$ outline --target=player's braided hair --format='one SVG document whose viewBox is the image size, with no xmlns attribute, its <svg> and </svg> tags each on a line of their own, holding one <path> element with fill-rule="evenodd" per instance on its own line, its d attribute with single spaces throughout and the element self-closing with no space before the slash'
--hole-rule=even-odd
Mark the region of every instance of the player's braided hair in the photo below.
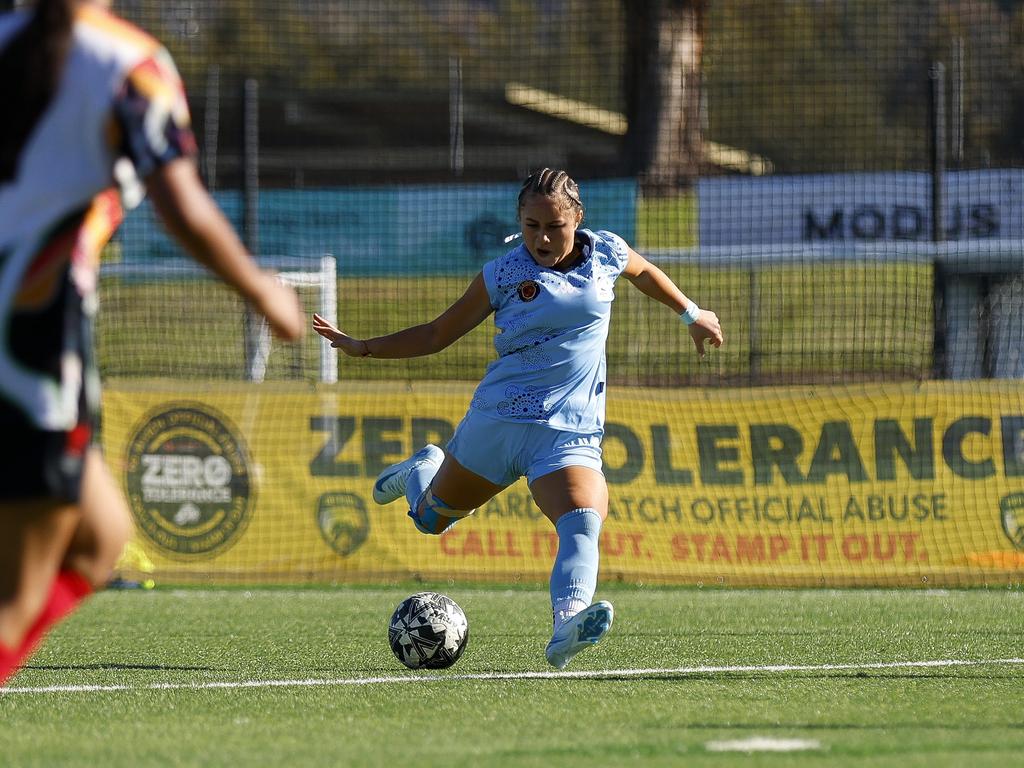
<svg viewBox="0 0 1024 768">
<path fill-rule="evenodd" d="M 0 183 L 14 178 L 17 172 L 18 160 L 25 144 L 56 92 L 70 46 L 75 0 L 39 0 L 31 19 L 8 43 L 0 54 L 0 102 L 5 108 L 5 118 L 0 121 Z"/>
<path fill-rule="evenodd" d="M 522 210 L 526 197 L 532 194 L 536 194 L 553 199 L 564 209 L 570 210 L 582 214 L 584 210 L 577 183 L 563 170 L 554 170 L 547 167 L 536 171 L 525 180 L 518 195 L 518 210 Z"/>
</svg>

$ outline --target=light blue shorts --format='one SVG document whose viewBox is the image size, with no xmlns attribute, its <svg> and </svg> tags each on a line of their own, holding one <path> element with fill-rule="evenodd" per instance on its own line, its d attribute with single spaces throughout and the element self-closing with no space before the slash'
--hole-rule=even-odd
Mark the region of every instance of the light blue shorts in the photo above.
<svg viewBox="0 0 1024 768">
<path fill-rule="evenodd" d="M 461 466 L 499 486 L 508 486 L 524 475 L 530 483 L 537 478 L 568 466 L 583 466 L 602 473 L 601 433 L 581 433 L 561 430 L 533 422 L 514 423 L 491 418 L 471 409 L 459 424 L 446 449 Z"/>
</svg>

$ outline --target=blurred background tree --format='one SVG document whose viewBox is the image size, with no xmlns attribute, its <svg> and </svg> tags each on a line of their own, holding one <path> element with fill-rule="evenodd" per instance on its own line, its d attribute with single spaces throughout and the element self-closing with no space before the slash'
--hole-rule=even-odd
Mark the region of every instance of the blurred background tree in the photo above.
<svg viewBox="0 0 1024 768">
<path fill-rule="evenodd" d="M 522 169 L 512 162 L 498 164 L 489 148 L 533 159 L 527 148 L 550 146 L 554 158 L 574 160 L 578 175 L 637 175 L 663 190 L 684 187 L 701 172 L 702 149 L 707 140 L 768 158 L 778 173 L 927 169 L 927 70 L 932 61 L 943 61 L 948 73 L 950 125 L 955 128 L 950 168 L 1010 167 L 1024 165 L 1024 0 L 779 0 L 514 0 L 236 0 L 164 2 L 121 0 L 114 8 L 167 42 L 186 80 L 198 118 L 202 116 L 214 71 L 227 122 L 243 77 L 258 78 L 266 105 L 263 126 L 270 154 L 293 134 L 296 149 L 315 145 L 373 152 L 403 146 L 447 158 L 452 61 L 458 61 L 465 114 L 466 180 L 516 177 Z M 582 131 L 563 120 L 543 121 L 505 103 L 505 87 L 516 82 L 626 117 L 628 128 L 624 136 Z M 434 161 L 424 179 L 446 180 L 447 165 Z M 233 133 L 220 133 L 224 156 L 232 155 Z M 402 132 L 412 118 L 424 130 Z M 474 156 L 489 162 L 474 170 Z"/>
</svg>

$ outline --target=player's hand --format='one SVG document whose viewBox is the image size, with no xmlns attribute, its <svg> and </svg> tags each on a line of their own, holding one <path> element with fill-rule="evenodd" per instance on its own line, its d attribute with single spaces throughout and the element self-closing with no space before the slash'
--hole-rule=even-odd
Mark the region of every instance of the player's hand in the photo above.
<svg viewBox="0 0 1024 768">
<path fill-rule="evenodd" d="M 266 274 L 265 279 L 261 281 L 258 291 L 252 300 L 254 308 L 265 317 L 272 331 L 277 337 L 286 341 L 296 341 L 304 335 L 306 329 L 304 314 L 298 295 L 293 288 L 284 284 L 272 275 Z"/>
<path fill-rule="evenodd" d="M 339 349 L 347 355 L 355 357 L 362 357 L 366 351 L 365 345 L 363 341 L 352 338 L 337 328 L 319 314 L 313 313 L 313 330 L 321 336 L 331 342 L 331 346 Z"/>
<path fill-rule="evenodd" d="M 696 347 L 698 353 L 702 359 L 705 355 L 705 341 L 719 349 L 724 341 L 719 319 L 715 313 L 705 309 L 701 309 L 697 321 L 688 326 L 688 331 Z"/>
</svg>

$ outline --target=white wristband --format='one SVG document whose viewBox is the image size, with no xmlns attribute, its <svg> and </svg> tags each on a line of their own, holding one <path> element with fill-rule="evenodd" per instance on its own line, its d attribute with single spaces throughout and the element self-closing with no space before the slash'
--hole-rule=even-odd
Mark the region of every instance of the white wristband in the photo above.
<svg viewBox="0 0 1024 768">
<path fill-rule="evenodd" d="M 691 300 L 686 310 L 678 316 L 687 325 L 691 325 L 697 321 L 701 314 L 701 310 L 695 302 Z"/>
</svg>

